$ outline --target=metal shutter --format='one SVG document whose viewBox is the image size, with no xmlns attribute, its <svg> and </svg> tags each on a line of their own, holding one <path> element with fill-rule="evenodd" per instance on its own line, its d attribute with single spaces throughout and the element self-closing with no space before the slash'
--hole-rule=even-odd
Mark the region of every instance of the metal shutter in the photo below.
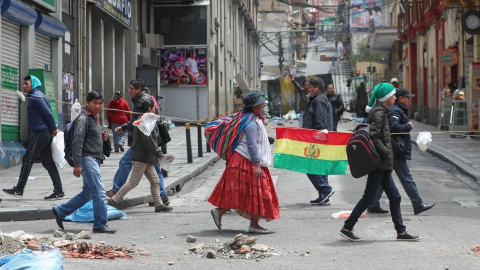
<svg viewBox="0 0 480 270">
<path fill-rule="evenodd" d="M 2 81 L 0 94 L 2 133 L 2 141 L 13 140 L 19 140 L 19 99 L 15 91 L 19 89 L 20 53 L 20 25 L 12 23 L 6 19 L 2 18 L 1 27 L 1 58 L 2 70 L 1 77 Z"/>
<path fill-rule="evenodd" d="M 48 37 L 42 35 L 38 33 L 36 33 L 35 41 L 34 68 L 39 69 L 46 69 L 50 70 L 52 69 L 51 65 L 52 61 L 52 40 Z M 48 68 L 45 66 L 48 65 Z"/>
</svg>

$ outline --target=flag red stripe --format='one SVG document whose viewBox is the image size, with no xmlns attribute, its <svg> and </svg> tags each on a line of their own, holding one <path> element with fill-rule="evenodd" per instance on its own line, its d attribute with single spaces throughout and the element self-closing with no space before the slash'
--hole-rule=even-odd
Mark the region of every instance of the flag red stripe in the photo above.
<svg viewBox="0 0 480 270">
<path fill-rule="evenodd" d="M 299 128 L 285 127 L 276 128 L 276 139 L 287 139 L 305 142 L 310 143 L 320 144 L 337 145 L 347 145 L 352 133 L 348 132 L 334 132 L 332 131 L 327 134 L 321 135 L 319 130 L 303 129 Z M 326 140 L 317 139 L 322 137 Z"/>
</svg>

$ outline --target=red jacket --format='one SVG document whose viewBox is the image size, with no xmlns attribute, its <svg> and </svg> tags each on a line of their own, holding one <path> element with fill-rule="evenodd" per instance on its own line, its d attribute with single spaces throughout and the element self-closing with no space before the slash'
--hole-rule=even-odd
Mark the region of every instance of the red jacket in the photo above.
<svg viewBox="0 0 480 270">
<path fill-rule="evenodd" d="M 118 100 L 112 99 L 109 104 L 108 106 L 107 115 L 107 119 L 110 124 L 124 124 L 129 121 L 131 120 L 131 114 L 123 111 L 130 111 L 130 109 L 127 102 L 122 98 Z M 114 110 L 109 110 L 111 109 L 116 109 Z M 123 110 L 121 111 L 116 111 L 118 110 Z"/>
</svg>

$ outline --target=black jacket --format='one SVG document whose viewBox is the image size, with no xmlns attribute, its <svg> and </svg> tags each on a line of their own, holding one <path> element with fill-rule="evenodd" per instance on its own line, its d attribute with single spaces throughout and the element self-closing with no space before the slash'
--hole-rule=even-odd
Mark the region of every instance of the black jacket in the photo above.
<svg viewBox="0 0 480 270">
<path fill-rule="evenodd" d="M 407 123 L 409 122 L 408 113 L 408 108 L 399 102 L 395 102 L 393 106 L 389 108 L 390 112 L 389 113 L 389 124 L 391 133 L 403 133 L 410 132 L 412 128 Z M 402 157 L 409 160 L 411 159 L 411 154 L 412 144 L 410 138 L 410 134 L 406 135 L 391 135 L 394 136 L 403 136 L 405 140 L 405 147 L 403 152 Z"/>
<path fill-rule="evenodd" d="M 99 160 L 103 160 L 103 148 L 102 129 L 99 123 L 99 116 L 93 116 L 85 107 L 83 112 L 80 114 L 76 120 L 74 128 L 75 128 L 73 136 L 72 145 L 72 155 L 75 168 L 76 167 L 81 167 L 82 163 L 81 157 L 85 156 L 90 156 L 95 158 Z"/>
<path fill-rule="evenodd" d="M 330 131 L 333 129 L 333 114 L 332 107 L 325 94 L 318 94 L 317 96 L 311 97 L 304 115 L 303 118 L 302 128 L 321 130 L 326 129 Z"/>
<path fill-rule="evenodd" d="M 334 93 L 332 95 L 328 95 L 327 93 L 327 97 L 331 104 L 333 109 L 333 120 L 336 121 L 340 120 L 344 110 L 344 103 L 342 98 L 340 94 Z"/>
<path fill-rule="evenodd" d="M 154 128 L 150 136 L 146 136 L 139 128 L 135 126 L 133 133 L 134 133 L 132 146 L 131 149 L 132 149 L 130 157 L 131 161 L 137 161 L 149 164 L 154 164 L 158 162 L 158 158 L 162 156 L 162 153 L 160 147 L 158 147 L 157 140 L 155 139 L 157 136 L 157 132 Z"/>
<path fill-rule="evenodd" d="M 149 108 L 144 108 L 148 105 L 146 105 L 145 101 L 149 99 L 151 100 L 153 98 L 145 91 L 141 91 L 136 97 L 132 99 L 133 107 L 132 119 L 128 122 L 122 125 L 123 132 L 128 131 L 128 145 L 131 146 L 133 141 L 133 122 L 134 122 L 141 116 L 140 112 L 149 110 L 147 109 Z"/>
<path fill-rule="evenodd" d="M 377 151 L 381 158 L 381 161 L 377 169 L 392 171 L 393 167 L 394 155 L 391 144 L 391 138 L 389 124 L 388 119 L 389 109 L 381 103 L 377 103 L 372 109 L 370 113 L 369 112 L 368 122 L 370 125 L 370 137 Z"/>
</svg>

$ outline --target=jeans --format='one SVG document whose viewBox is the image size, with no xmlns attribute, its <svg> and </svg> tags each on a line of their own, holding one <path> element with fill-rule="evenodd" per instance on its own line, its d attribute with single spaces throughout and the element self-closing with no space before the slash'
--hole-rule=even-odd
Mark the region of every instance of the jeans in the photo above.
<svg viewBox="0 0 480 270">
<path fill-rule="evenodd" d="M 395 157 L 393 165 L 394 170 L 398 177 L 405 191 L 409 197 L 411 201 L 413 208 L 420 208 L 425 204 L 421 198 L 417 187 L 410 172 L 406 159 L 402 157 Z M 370 206 L 375 207 L 380 207 L 380 203 L 379 201 L 383 193 L 383 188 L 379 187 L 376 198 L 375 202 Z"/>
<path fill-rule="evenodd" d="M 93 201 L 94 222 L 93 229 L 106 227 L 107 223 L 107 209 L 105 201 L 105 189 L 101 178 L 100 167 L 99 168 L 100 161 L 90 156 L 84 156 L 82 159 L 82 168 L 83 186 L 82 191 L 66 203 L 56 207 L 56 211 L 62 219 L 69 215 L 81 207 L 86 203 L 91 200 Z"/>
<path fill-rule="evenodd" d="M 25 154 L 22 159 L 22 165 L 19 177 L 19 180 L 16 186 L 18 190 L 23 191 L 27 182 L 28 178 L 30 174 L 33 163 L 37 158 L 41 158 L 42 163 L 43 167 L 47 170 L 52 180 L 55 192 L 63 192 L 62 185 L 58 170 L 53 160 L 52 156 L 51 145 L 53 138 L 52 133 L 48 130 L 42 130 L 33 133 Z"/>
<path fill-rule="evenodd" d="M 332 131 L 337 131 L 337 127 L 338 127 L 339 120 L 333 120 L 333 127 Z"/>
<path fill-rule="evenodd" d="M 121 124 L 111 124 L 113 137 L 114 147 L 114 151 L 117 152 L 119 151 L 119 145 L 124 146 L 127 135 L 127 133 L 125 132 L 117 132 L 116 133 L 115 128 L 121 126 Z"/>
<path fill-rule="evenodd" d="M 323 195 L 324 194 L 328 194 L 334 189 L 329 185 L 328 180 L 328 175 L 323 175 L 307 174 L 308 177 L 315 188 L 319 193 L 319 197 Z"/>
<path fill-rule="evenodd" d="M 352 230 L 361 215 L 374 201 L 379 187 L 381 186 L 387 195 L 389 200 L 392 220 L 395 226 L 395 230 L 399 233 L 405 232 L 406 228 L 403 224 L 400 205 L 401 197 L 399 192 L 395 185 L 390 171 L 377 169 L 368 175 L 366 187 L 363 196 L 354 208 L 349 218 L 345 221 L 344 228 L 348 230 Z"/>
<path fill-rule="evenodd" d="M 131 148 L 129 148 L 122 157 L 119 162 L 119 167 L 114 177 L 112 191 L 117 192 L 124 185 L 127 180 L 129 174 L 132 169 L 132 162 L 130 158 Z M 164 200 L 168 197 L 165 190 L 164 181 L 163 175 L 160 166 L 157 162 L 154 166 L 158 176 L 159 180 L 159 186 L 161 198 Z"/>
</svg>

